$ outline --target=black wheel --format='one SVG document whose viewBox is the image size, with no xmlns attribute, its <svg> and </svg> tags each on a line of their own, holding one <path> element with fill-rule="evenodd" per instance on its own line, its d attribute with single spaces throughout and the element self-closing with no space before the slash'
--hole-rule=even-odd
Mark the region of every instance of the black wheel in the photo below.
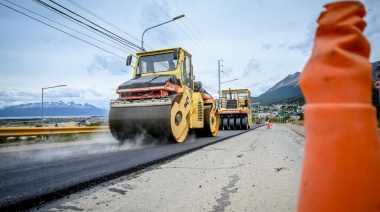
<svg viewBox="0 0 380 212">
<path fill-rule="evenodd" d="M 230 119 L 226 118 L 223 118 L 223 128 L 224 130 L 228 130 L 229 128 L 228 120 Z"/>
<path fill-rule="evenodd" d="M 228 120 L 229 125 L 229 129 L 234 130 L 235 128 L 235 118 L 233 117 L 229 117 L 229 122 Z"/>
<path fill-rule="evenodd" d="M 240 130 L 242 127 L 241 122 L 241 118 L 240 117 L 236 117 L 235 120 L 235 129 Z"/>
<path fill-rule="evenodd" d="M 242 122 L 242 129 L 246 130 L 249 129 L 248 121 L 248 117 L 246 116 L 245 115 L 242 119 L 241 124 Z"/>
<path fill-rule="evenodd" d="M 214 113 L 211 113 L 211 109 L 205 109 L 204 112 L 204 128 L 200 129 L 198 129 L 195 131 L 197 136 L 202 137 L 213 137 L 217 136 L 219 129 L 220 118 L 217 110 L 214 111 Z"/>
</svg>

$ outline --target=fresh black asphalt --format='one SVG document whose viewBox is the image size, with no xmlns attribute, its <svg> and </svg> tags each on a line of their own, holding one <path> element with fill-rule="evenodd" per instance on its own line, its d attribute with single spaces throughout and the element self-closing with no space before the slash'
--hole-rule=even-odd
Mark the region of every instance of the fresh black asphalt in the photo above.
<svg viewBox="0 0 380 212">
<path fill-rule="evenodd" d="M 14 153 L 0 153 L 0 211 L 26 210 L 43 204 L 49 201 L 60 198 L 98 184 L 136 171 L 146 167 L 187 153 L 240 134 L 246 132 L 242 130 L 231 130 L 229 131 L 219 131 L 218 137 L 204 137 L 182 143 L 151 146 L 137 149 L 124 150 L 99 153 L 84 152 L 80 149 L 88 149 L 87 145 L 33 150 Z M 75 152 L 71 156 L 63 157 L 59 153 L 55 159 L 51 152 Z M 40 157 L 48 154 L 50 160 L 31 160 L 33 156 Z M 98 149 L 107 148 L 102 144 L 90 144 L 92 149 L 96 145 Z M 250 128 L 253 129 L 263 125 L 256 125 Z M 21 157 L 26 154 L 30 157 Z"/>
</svg>

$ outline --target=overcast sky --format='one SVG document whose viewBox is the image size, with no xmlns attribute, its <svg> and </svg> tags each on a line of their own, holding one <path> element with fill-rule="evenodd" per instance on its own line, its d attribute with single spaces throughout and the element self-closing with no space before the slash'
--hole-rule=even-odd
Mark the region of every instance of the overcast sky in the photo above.
<svg viewBox="0 0 380 212">
<path fill-rule="evenodd" d="M 253 96 L 259 96 L 289 74 L 301 72 L 310 55 L 316 27 L 316 21 L 325 4 L 331 2 L 327 0 L 239 0 L 235 1 L 221 0 L 123 0 L 96 0 L 40 0 L 67 13 L 70 13 L 53 3 L 55 2 L 135 44 L 140 46 L 142 32 L 147 28 L 169 20 L 184 13 L 184 18 L 147 31 L 144 36 L 145 49 L 156 49 L 176 47 L 183 47 L 193 55 L 194 72 L 197 80 L 202 82 L 213 96 L 217 98 L 218 80 L 218 60 L 223 58 L 221 78 L 221 89 L 249 88 Z M 59 101 L 81 103 L 89 103 L 101 108 L 108 109 L 110 100 L 117 98 L 115 91 L 118 86 L 132 77 L 132 68 L 125 66 L 125 59 L 130 53 L 135 51 L 119 46 L 82 27 L 44 7 L 32 0 L 10 0 L 14 5 L 5 0 L 0 1 L 0 24 L 0 107 L 33 102 L 41 102 L 41 88 L 65 84 L 66 87 L 55 88 L 44 90 L 44 101 Z M 380 61 L 380 0 L 363 0 L 367 10 L 365 34 L 370 42 L 372 48 L 370 62 Z M 4 4 L 43 22 L 42 23 L 8 8 Z M 237 78 L 237 81 L 226 82 Z"/>
</svg>

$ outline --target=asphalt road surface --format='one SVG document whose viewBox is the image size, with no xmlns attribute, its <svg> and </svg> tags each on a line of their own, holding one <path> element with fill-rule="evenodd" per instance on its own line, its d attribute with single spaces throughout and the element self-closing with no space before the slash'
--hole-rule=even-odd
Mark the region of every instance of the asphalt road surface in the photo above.
<svg viewBox="0 0 380 212">
<path fill-rule="evenodd" d="M 264 127 L 221 141 L 198 150 L 152 166 L 71 195 L 59 200 L 42 206 L 37 210 L 46 211 L 178 211 L 296 211 L 304 149 L 304 138 L 302 134 L 302 127 L 274 124 L 270 130 Z M 288 128 L 292 127 L 299 130 L 298 134 Z"/>
<path fill-rule="evenodd" d="M 198 138 L 190 137 L 186 142 L 179 144 L 141 146 L 138 141 L 133 144 L 120 145 L 111 138 L 108 141 L 88 144 L 41 148 L 18 147 L 8 151 L 3 149 L 0 154 L 0 208 L 8 210 L 20 210 L 38 206 L 54 199 L 65 197 L 74 193 L 113 179 L 133 173 L 143 168 L 171 158 L 176 157 L 203 147 L 242 133 L 247 131 L 221 131 L 217 137 L 213 138 Z"/>
</svg>

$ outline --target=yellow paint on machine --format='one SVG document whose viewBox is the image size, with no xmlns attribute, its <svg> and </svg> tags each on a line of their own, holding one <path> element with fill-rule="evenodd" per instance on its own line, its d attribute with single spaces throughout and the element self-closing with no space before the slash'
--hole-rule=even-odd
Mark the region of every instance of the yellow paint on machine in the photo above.
<svg viewBox="0 0 380 212">
<path fill-rule="evenodd" d="M 250 91 L 247 89 L 231 89 L 227 90 L 222 90 L 221 101 L 221 106 L 219 110 L 219 113 L 222 125 L 221 128 L 226 129 L 248 129 L 251 124 L 252 126 L 252 119 L 251 98 Z"/>
</svg>

